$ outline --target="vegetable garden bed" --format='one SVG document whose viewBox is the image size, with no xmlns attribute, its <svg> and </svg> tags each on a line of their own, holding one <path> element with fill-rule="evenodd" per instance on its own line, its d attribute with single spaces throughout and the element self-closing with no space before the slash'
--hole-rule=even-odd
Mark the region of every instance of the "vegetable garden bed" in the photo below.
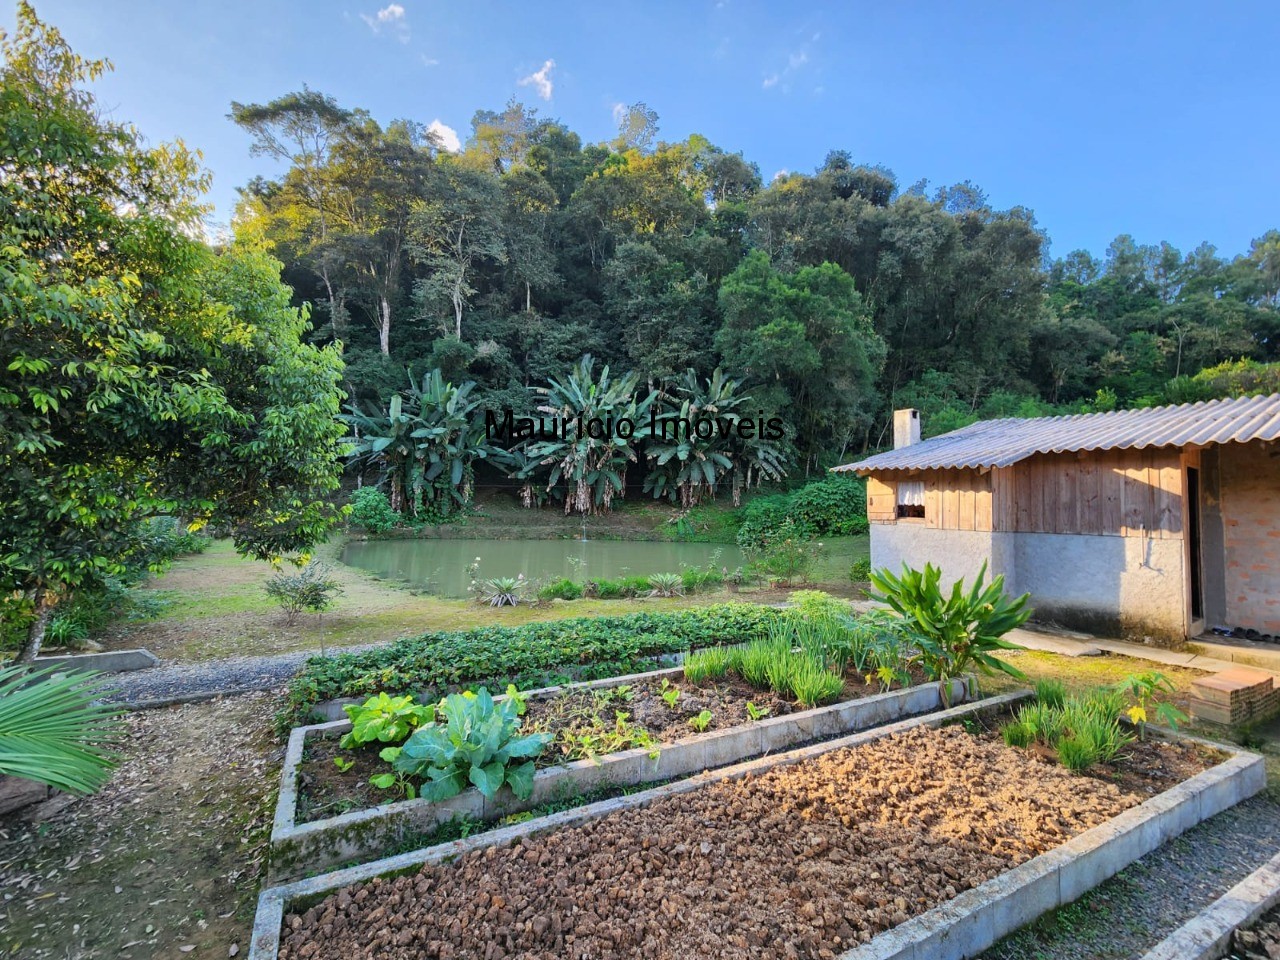
<svg viewBox="0 0 1280 960">
<path fill-rule="evenodd" d="M 457 817 L 492 820 L 553 801 L 606 788 L 660 782 L 943 707 L 939 683 L 929 683 L 881 693 L 861 678 L 847 676 L 841 702 L 811 709 L 728 676 L 695 684 L 686 680 L 684 666 L 629 676 L 529 691 L 524 731 L 546 730 L 556 735 L 535 776 L 531 795 L 519 800 L 508 789 L 489 800 L 472 788 L 444 800 L 413 799 L 387 802 L 387 794 L 367 785 L 370 773 L 388 768 L 377 759 L 378 749 L 340 750 L 337 739 L 353 727 L 349 719 L 296 728 L 289 741 L 272 835 L 272 877 L 285 879 L 378 855 Z M 958 679 L 951 684 L 951 703 L 964 699 L 966 683 Z M 704 733 L 689 725 L 705 712 L 711 715 Z M 351 756 L 356 765 L 340 773 L 333 760 Z"/>
<path fill-rule="evenodd" d="M 263 892 L 253 942 L 252 960 L 342 958 L 501 956 L 955 957 L 970 956 L 1045 911 L 1075 898 L 1166 840 L 1261 789 L 1265 780 L 1261 757 L 1178 737 L 1135 743 L 1126 760 L 1091 775 L 1073 773 L 1030 750 L 1006 747 L 994 730 L 982 731 L 975 718 L 1020 698 L 1012 694 L 708 773 L 650 790 Z"/>
</svg>

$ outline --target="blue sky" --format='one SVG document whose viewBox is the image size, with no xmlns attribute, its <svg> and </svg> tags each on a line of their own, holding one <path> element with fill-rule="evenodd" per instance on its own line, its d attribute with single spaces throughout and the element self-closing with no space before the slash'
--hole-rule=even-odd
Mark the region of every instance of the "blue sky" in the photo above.
<svg viewBox="0 0 1280 960">
<path fill-rule="evenodd" d="M 779 170 L 813 171 L 831 147 L 848 149 L 858 161 L 889 165 L 904 187 L 924 176 L 934 186 L 970 179 L 985 188 L 995 206 L 1030 206 L 1059 256 L 1081 246 L 1101 255 L 1114 235 L 1128 231 L 1141 242 L 1170 241 L 1185 251 L 1206 239 L 1228 255 L 1246 251 L 1250 239 L 1280 224 L 1280 128 L 1275 115 L 1280 3 L 1027 3 L 750 3 L 740 0 L 684 2 L 488 3 L 433 0 L 318 0 L 314 2 L 37 0 L 35 9 L 86 56 L 109 56 L 117 70 L 98 87 L 103 104 L 156 141 L 179 137 L 202 151 L 215 176 L 212 199 L 222 222 L 230 217 L 237 185 L 272 169 L 225 116 L 231 100 L 264 101 L 307 84 L 386 121 L 401 116 L 449 126 L 465 140 L 475 109 L 500 107 L 514 95 L 594 141 L 614 135 L 614 104 L 644 101 L 659 113 L 662 138 L 676 141 L 696 131 L 758 163 L 767 180 Z M 11 28 L 15 9 L 6 2 L 0 25 Z"/>
</svg>

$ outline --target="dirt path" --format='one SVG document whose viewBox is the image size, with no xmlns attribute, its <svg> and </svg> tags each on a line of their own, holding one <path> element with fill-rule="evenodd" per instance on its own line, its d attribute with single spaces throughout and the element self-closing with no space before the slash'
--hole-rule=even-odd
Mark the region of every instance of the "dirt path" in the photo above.
<svg viewBox="0 0 1280 960">
<path fill-rule="evenodd" d="M 246 955 L 279 771 L 280 748 L 269 739 L 270 696 L 257 694 L 131 715 L 124 760 L 110 784 L 96 797 L 80 800 L 45 823 L 31 824 L 0 817 L 0 956 L 37 960 L 48 958 L 134 960 L 164 957 L 225 957 Z"/>
</svg>

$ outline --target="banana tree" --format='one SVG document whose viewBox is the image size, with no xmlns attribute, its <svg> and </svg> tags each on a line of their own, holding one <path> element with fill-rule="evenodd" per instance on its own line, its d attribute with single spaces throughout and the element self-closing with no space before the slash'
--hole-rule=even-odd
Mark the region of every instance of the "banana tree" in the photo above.
<svg viewBox="0 0 1280 960">
<path fill-rule="evenodd" d="M 393 509 L 416 517 L 423 515 L 441 517 L 470 502 L 475 460 L 486 458 L 493 452 L 476 413 L 480 400 L 472 398 L 475 382 L 467 381 L 458 386 L 447 383 L 437 368 L 425 374 L 420 385 L 411 380 L 408 390 L 393 396 L 384 410 L 364 411 L 354 404 L 344 418 L 356 434 L 350 456 L 360 464 L 381 469 Z"/>
<path fill-rule="evenodd" d="M 732 477 L 733 504 L 738 505 L 742 489 L 753 480 L 784 478 L 787 458 L 776 444 L 758 436 L 758 428 L 749 416 L 744 416 L 744 406 L 751 398 L 736 392 L 740 382 L 727 378 L 718 367 L 711 377 L 701 382 L 692 368 L 670 389 L 668 409 L 657 417 L 657 430 L 645 452 L 652 465 L 643 488 L 657 498 L 666 497 L 687 509 L 714 495 L 726 476 Z"/>
<path fill-rule="evenodd" d="M 527 455 L 552 468 L 546 485 L 549 492 L 562 482 L 565 487 L 565 512 L 587 514 L 610 511 L 614 497 L 623 495 L 626 466 L 638 459 L 633 445 L 647 438 L 651 433 L 650 410 L 657 392 L 637 399 L 638 376 L 633 373 L 614 380 L 606 364 L 595 378 L 595 360 L 587 354 L 565 379 L 550 378 L 549 386 L 534 388 L 542 399 L 538 411 L 559 421 L 565 428 L 558 437 L 530 443 Z"/>
</svg>

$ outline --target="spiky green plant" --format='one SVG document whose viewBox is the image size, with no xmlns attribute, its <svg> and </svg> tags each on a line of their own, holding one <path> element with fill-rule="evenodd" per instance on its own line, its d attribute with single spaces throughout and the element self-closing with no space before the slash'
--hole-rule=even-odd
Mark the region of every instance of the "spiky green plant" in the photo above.
<svg viewBox="0 0 1280 960">
<path fill-rule="evenodd" d="M 683 581 L 680 574 L 669 573 L 652 574 L 648 579 L 651 597 L 669 598 L 684 595 Z"/>
<path fill-rule="evenodd" d="M 725 675 L 731 664 L 731 652 L 723 647 L 709 647 L 687 654 L 684 663 L 684 671 L 685 679 L 696 684 L 711 679 L 719 679 Z"/>
<path fill-rule="evenodd" d="M 976 667 L 984 673 L 1003 672 L 1018 679 L 1025 679 L 1025 675 L 1011 664 L 993 655 L 996 651 L 1020 648 L 1002 639 L 1004 635 L 1027 620 L 1032 613 L 1027 604 L 1029 593 L 1013 599 L 1004 594 L 1004 575 L 996 576 L 988 586 L 983 585 L 987 567 L 984 560 L 969 592 L 965 592 L 963 579 L 955 581 L 948 595 L 940 587 L 941 569 L 928 563 L 922 572 L 904 564 L 902 575 L 896 576 L 885 568 L 872 573 L 871 582 L 876 591 L 870 599 L 886 603 L 895 611 L 911 632 L 918 653 L 916 658 L 928 677 L 939 682 L 944 704 L 949 702 L 951 680 Z"/>
<path fill-rule="evenodd" d="M 1037 701 L 1052 707 L 1061 707 L 1066 697 L 1066 687 L 1061 681 L 1051 678 L 1043 678 L 1036 681 L 1034 686 Z"/>
<path fill-rule="evenodd" d="M 98 702 L 101 690 L 96 674 L 58 674 L 55 667 L 29 671 L 20 667 L 0 668 L 0 774 L 20 777 L 78 794 L 91 794 L 107 782 L 118 759 L 112 748 L 124 735 L 118 707 Z"/>
</svg>

